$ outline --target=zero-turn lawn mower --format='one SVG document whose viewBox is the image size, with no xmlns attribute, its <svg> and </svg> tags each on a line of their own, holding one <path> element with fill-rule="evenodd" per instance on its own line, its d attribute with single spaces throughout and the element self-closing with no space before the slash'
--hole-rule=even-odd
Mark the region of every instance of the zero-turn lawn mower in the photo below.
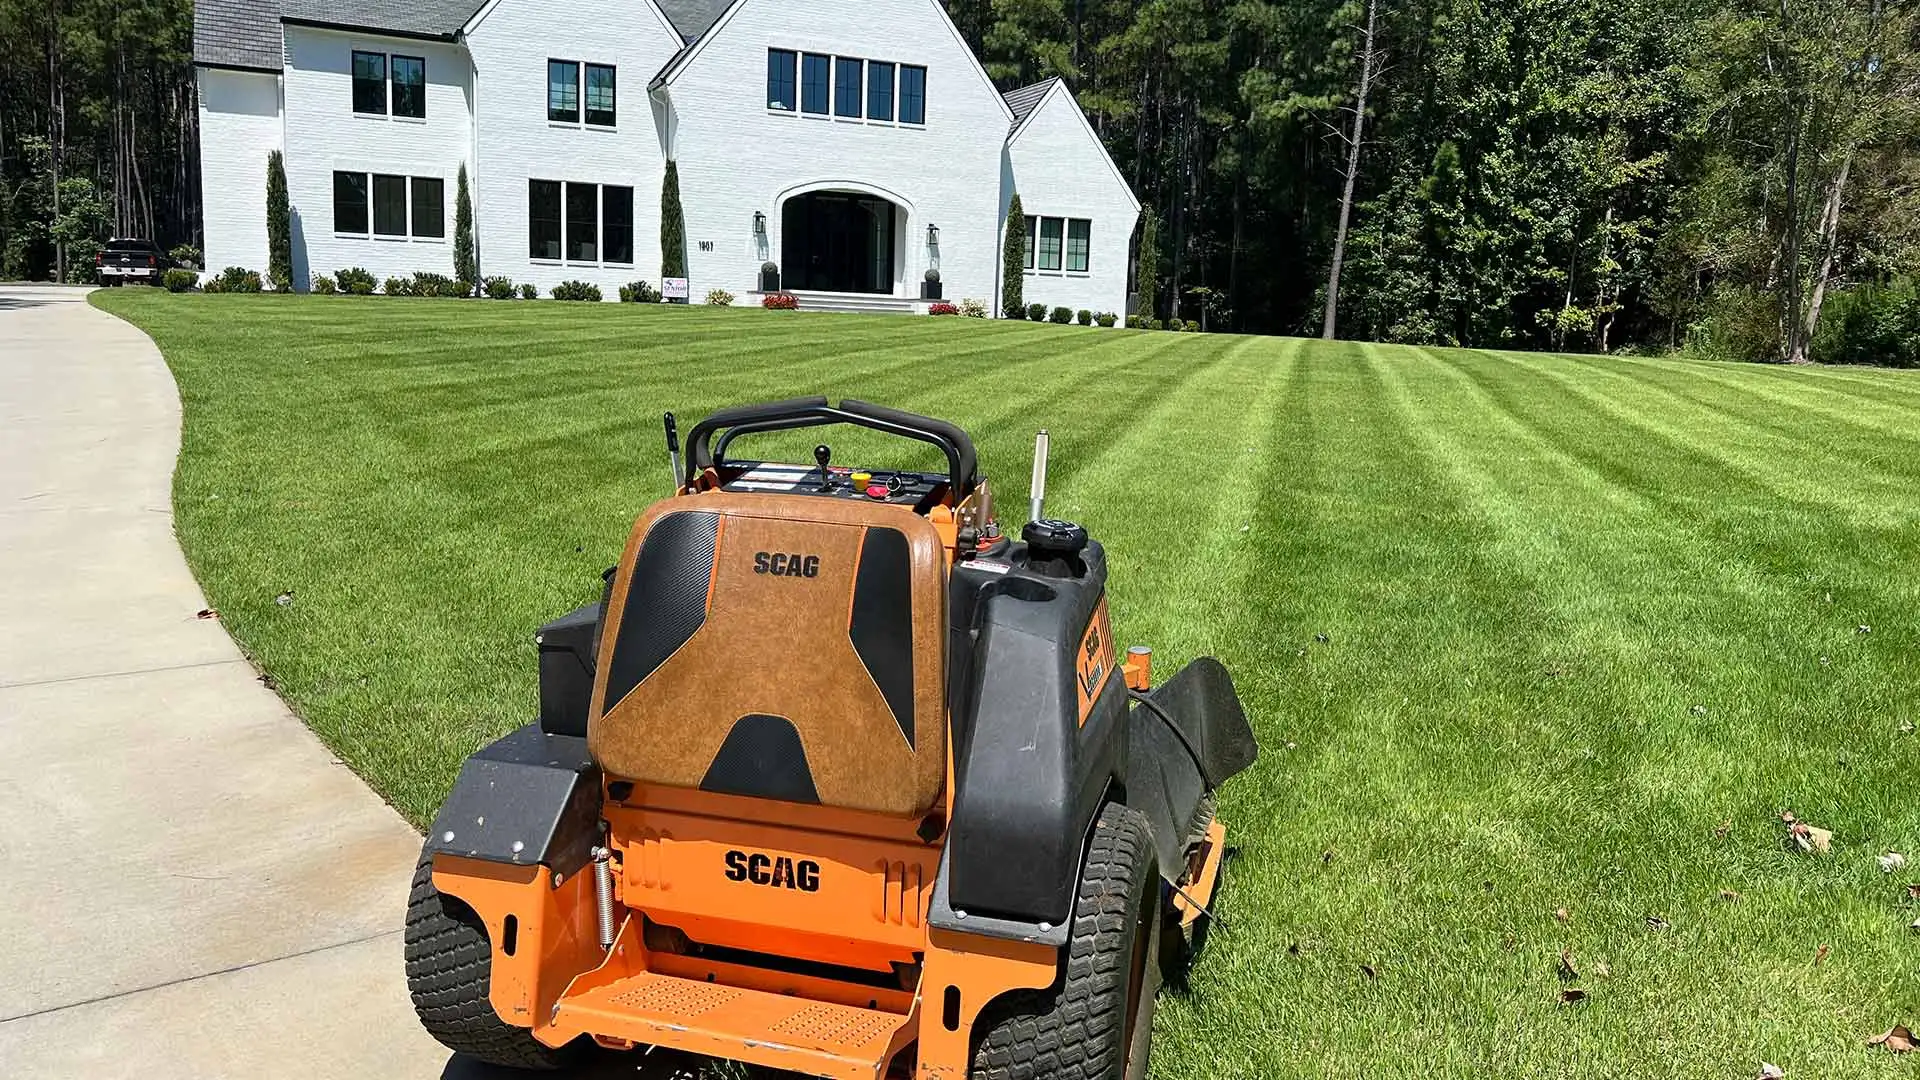
<svg viewBox="0 0 1920 1080">
<path fill-rule="evenodd" d="M 1046 434 L 1037 442 L 1032 512 L 1017 541 L 1001 535 L 971 439 L 953 424 L 860 402 L 813 398 L 723 410 L 689 430 L 685 478 L 671 414 L 665 420 L 677 492 L 641 515 L 601 599 L 540 631 L 540 718 L 471 756 L 433 824 L 415 877 L 406 925 L 406 974 L 422 1024 L 448 1048 L 499 1065 L 554 1068 L 591 1042 L 614 1049 L 671 1048 L 702 1056 L 844 1080 L 1003 1080 L 1144 1077 L 1155 992 L 1167 975 L 1179 975 L 1203 936 L 1225 849 L 1212 791 L 1255 759 L 1255 741 L 1225 668 L 1203 657 L 1154 687 L 1148 650 L 1116 651 L 1107 617 L 1105 552 L 1077 525 L 1042 517 Z M 824 444 L 810 467 L 728 457 L 737 436 L 845 423 L 930 444 L 946 458 L 944 475 L 835 466 Z"/>
</svg>

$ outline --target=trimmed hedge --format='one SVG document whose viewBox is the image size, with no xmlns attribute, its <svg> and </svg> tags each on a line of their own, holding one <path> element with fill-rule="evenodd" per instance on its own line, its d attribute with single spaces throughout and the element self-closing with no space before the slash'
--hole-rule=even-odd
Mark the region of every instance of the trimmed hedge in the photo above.
<svg viewBox="0 0 1920 1080">
<path fill-rule="evenodd" d="M 494 276 L 484 279 L 482 286 L 484 293 L 488 298 L 496 300 L 510 300 L 516 297 L 515 287 L 509 278 L 502 276 Z"/>
<path fill-rule="evenodd" d="M 552 288 L 549 292 L 553 299 L 567 301 L 598 302 L 603 298 L 597 285 L 581 281 L 573 280 L 564 282 Z"/>
<path fill-rule="evenodd" d="M 1093 319 L 1093 312 L 1088 309 L 1080 309 L 1076 314 L 1076 320 L 1080 326 L 1088 326 L 1092 325 Z"/>
<path fill-rule="evenodd" d="M 169 292 L 180 293 L 192 290 L 198 283 L 198 274 L 192 270 L 180 269 L 169 269 L 162 274 L 162 284 Z"/>
<path fill-rule="evenodd" d="M 1074 313 L 1072 309 L 1064 306 L 1056 306 L 1051 313 L 1051 322 L 1061 325 L 1068 325 L 1073 321 Z"/>
<path fill-rule="evenodd" d="M 1043 303 L 1034 302 L 1027 305 L 1026 317 L 1031 322 L 1043 322 L 1047 321 L 1048 309 Z"/>
<path fill-rule="evenodd" d="M 372 273 L 358 266 L 337 271 L 336 277 L 339 288 L 342 292 L 353 295 L 372 295 L 375 291 L 377 283 Z"/>
<path fill-rule="evenodd" d="M 639 280 L 620 287 L 619 292 L 620 301 L 624 303 L 659 303 L 661 298 L 660 292 L 647 281 Z"/>
</svg>

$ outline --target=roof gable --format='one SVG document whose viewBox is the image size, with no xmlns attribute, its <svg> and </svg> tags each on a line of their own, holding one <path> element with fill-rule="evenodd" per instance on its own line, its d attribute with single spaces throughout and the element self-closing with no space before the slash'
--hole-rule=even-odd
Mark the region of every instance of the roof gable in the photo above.
<svg viewBox="0 0 1920 1080">
<path fill-rule="evenodd" d="M 482 6 L 482 0 L 285 0 L 281 18 L 288 22 L 327 27 L 337 27 L 410 36 L 452 39 Z"/>
<path fill-rule="evenodd" d="M 1031 85 L 1007 92 L 1004 96 L 1007 105 L 1012 114 L 1012 130 L 1017 131 L 1051 90 L 1063 81 L 1056 76 Z"/>
<path fill-rule="evenodd" d="M 1009 93 L 1008 99 L 1020 94 L 1025 113 L 1014 125 L 1007 141 L 1010 148 L 1045 115 L 1058 111 L 1081 131 L 1106 165 L 1113 180 L 1126 195 L 1137 214 L 1141 204 L 1100 138 L 1064 81 L 1057 78 Z"/>
<path fill-rule="evenodd" d="M 685 42 L 691 42 L 699 38 L 717 22 L 731 4 L 733 0 L 659 0 L 659 6 L 666 17 Z"/>
</svg>

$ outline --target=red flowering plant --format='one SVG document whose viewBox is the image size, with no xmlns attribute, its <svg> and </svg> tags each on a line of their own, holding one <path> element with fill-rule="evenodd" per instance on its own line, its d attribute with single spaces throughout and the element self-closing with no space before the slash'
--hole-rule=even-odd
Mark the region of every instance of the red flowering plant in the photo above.
<svg viewBox="0 0 1920 1080">
<path fill-rule="evenodd" d="M 783 292 L 766 294 L 762 301 L 763 308 L 770 310 L 797 310 L 799 306 L 798 298 L 791 293 Z"/>
<path fill-rule="evenodd" d="M 958 307 L 952 303 L 938 302 L 930 305 L 928 314 L 935 316 L 956 316 L 960 313 Z"/>
</svg>

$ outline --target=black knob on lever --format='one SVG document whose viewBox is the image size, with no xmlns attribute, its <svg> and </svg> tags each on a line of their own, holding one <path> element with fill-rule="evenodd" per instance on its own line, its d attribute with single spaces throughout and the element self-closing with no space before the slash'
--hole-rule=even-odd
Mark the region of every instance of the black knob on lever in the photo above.
<svg viewBox="0 0 1920 1080">
<path fill-rule="evenodd" d="M 821 473 L 820 485 L 819 490 L 823 492 L 831 490 L 831 479 L 829 471 L 829 465 L 831 458 L 831 448 L 825 444 L 819 444 L 813 449 L 814 457 Z"/>
</svg>

